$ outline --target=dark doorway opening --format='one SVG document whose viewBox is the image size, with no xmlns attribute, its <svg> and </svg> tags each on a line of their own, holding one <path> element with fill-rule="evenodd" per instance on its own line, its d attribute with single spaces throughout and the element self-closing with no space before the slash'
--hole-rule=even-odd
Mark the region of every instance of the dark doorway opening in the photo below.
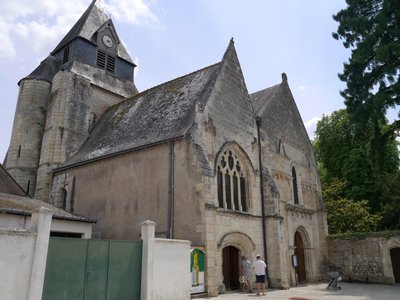
<svg viewBox="0 0 400 300">
<path fill-rule="evenodd" d="M 297 264 L 296 270 L 298 283 L 302 283 L 306 282 L 306 272 L 305 263 L 304 250 L 303 243 L 301 235 L 297 232 L 295 234 L 295 254 L 297 257 Z"/>
<path fill-rule="evenodd" d="M 400 248 L 394 248 L 390 250 L 391 261 L 395 280 L 396 283 L 400 283 Z"/>
<path fill-rule="evenodd" d="M 223 282 L 225 286 L 226 290 L 234 290 L 240 288 L 239 277 L 239 250 L 232 246 L 228 246 L 223 249 L 223 274 L 224 278 Z"/>
</svg>

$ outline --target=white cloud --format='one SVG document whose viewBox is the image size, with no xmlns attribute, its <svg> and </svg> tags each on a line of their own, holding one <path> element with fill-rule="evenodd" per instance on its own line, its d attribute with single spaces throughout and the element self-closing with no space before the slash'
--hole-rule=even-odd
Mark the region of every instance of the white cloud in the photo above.
<svg viewBox="0 0 400 300">
<path fill-rule="evenodd" d="M 158 19 L 154 13 L 150 10 L 149 3 L 144 0 L 110 0 L 103 4 L 103 8 L 104 7 L 107 13 L 111 14 L 111 16 L 120 22 L 128 23 L 136 25 L 147 26 L 158 25 L 159 23 Z"/>
<path fill-rule="evenodd" d="M 10 58 L 12 59 L 17 56 L 18 49 L 24 49 L 28 47 L 38 54 L 43 55 L 56 46 L 58 42 L 67 32 L 79 18 L 91 2 L 90 0 L 70 0 L 66 1 L 54 0 L 14 0 L 12 1 L 0 1 L 0 41 L 0 57 Z M 152 12 L 147 0 L 109 0 L 102 2 L 102 5 L 109 14 L 119 22 L 123 22 L 141 26 L 150 26 L 154 24 L 158 24 L 158 19 Z"/>
<path fill-rule="evenodd" d="M 305 127 L 307 131 L 309 137 L 312 141 L 314 138 L 314 134 L 316 129 L 316 125 L 321 119 L 321 117 L 314 117 L 312 118 L 306 122 L 305 123 Z"/>
<path fill-rule="evenodd" d="M 301 91 L 304 91 L 308 89 L 308 87 L 304 86 L 298 86 L 297 89 Z"/>
<path fill-rule="evenodd" d="M 5 20 L 0 19 L 0 41 L 1 39 L 0 48 L 0 57 L 15 58 L 16 54 L 16 50 L 14 46 L 13 45 L 9 32 L 9 27 L 7 23 L 3 21 Z"/>
<path fill-rule="evenodd" d="M 314 126 L 318 123 L 319 120 L 320 122 L 321 118 L 321 117 L 314 117 L 312 118 L 305 123 L 306 130 L 307 129 L 311 127 Z"/>
</svg>

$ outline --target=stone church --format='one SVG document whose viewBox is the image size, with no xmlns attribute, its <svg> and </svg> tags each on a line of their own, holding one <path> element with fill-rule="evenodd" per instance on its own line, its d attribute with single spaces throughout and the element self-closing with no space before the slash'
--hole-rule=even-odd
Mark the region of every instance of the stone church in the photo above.
<svg viewBox="0 0 400 300">
<path fill-rule="evenodd" d="M 214 64 L 141 92 L 136 89 L 133 78 L 135 65 L 123 45 L 111 19 L 104 13 L 98 0 L 94 0 L 82 16 L 50 54 L 34 71 L 19 82 L 20 88 L 10 144 L 4 164 L 7 170 L 30 195 L 72 212 L 98 220 L 93 229 L 95 238 L 120 239 L 140 239 L 140 222 L 149 219 L 157 223 L 156 234 L 160 237 L 190 240 L 194 246 L 203 246 L 206 254 L 205 289 L 210 296 L 239 287 L 240 258 L 243 254 L 253 262 L 257 253 L 266 258 L 270 286 L 285 288 L 304 282 L 313 282 L 320 279 L 327 252 L 326 243 L 327 225 L 314 152 L 284 73 L 279 84 L 251 94 L 247 90 L 233 40 L 229 44 L 220 61 Z"/>
</svg>

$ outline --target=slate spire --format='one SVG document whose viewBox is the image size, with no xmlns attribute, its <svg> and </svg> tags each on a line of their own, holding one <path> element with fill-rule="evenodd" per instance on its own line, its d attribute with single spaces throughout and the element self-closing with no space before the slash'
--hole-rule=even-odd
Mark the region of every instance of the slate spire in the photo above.
<svg viewBox="0 0 400 300">
<path fill-rule="evenodd" d="M 115 30 L 112 22 L 109 16 L 104 10 L 101 5 L 101 0 L 93 0 L 89 6 L 76 23 L 64 37 L 51 53 L 52 56 L 62 49 L 68 44 L 74 40 L 78 38 L 85 39 L 89 41 L 94 42 L 94 35 L 104 24 L 108 22 L 110 27 L 112 27 L 115 33 L 117 42 L 117 50 L 118 56 L 122 58 L 130 63 L 134 64 L 128 53 L 123 45 L 119 40 Z"/>
<path fill-rule="evenodd" d="M 100 5 L 100 0 L 93 0 L 92 2 L 83 14 L 75 24 L 54 49 L 51 54 L 55 53 L 66 45 L 74 39 L 79 36 L 90 40 L 91 36 L 97 28 L 101 26 L 105 22 L 109 19 L 103 11 Z"/>
</svg>

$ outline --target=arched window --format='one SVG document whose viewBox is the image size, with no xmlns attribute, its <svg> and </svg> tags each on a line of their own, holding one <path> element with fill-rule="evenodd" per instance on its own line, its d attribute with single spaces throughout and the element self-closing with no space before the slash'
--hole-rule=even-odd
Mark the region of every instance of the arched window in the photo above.
<svg viewBox="0 0 400 300">
<path fill-rule="evenodd" d="M 292 180 L 293 192 L 293 196 L 294 204 L 299 204 L 298 190 L 297 181 L 296 171 L 294 167 L 292 167 Z"/>
<path fill-rule="evenodd" d="M 244 211 L 248 210 L 246 195 L 246 178 L 238 158 L 232 150 L 226 150 L 221 156 L 218 162 L 217 169 L 218 200 L 219 207 L 231 210 Z"/>
</svg>

